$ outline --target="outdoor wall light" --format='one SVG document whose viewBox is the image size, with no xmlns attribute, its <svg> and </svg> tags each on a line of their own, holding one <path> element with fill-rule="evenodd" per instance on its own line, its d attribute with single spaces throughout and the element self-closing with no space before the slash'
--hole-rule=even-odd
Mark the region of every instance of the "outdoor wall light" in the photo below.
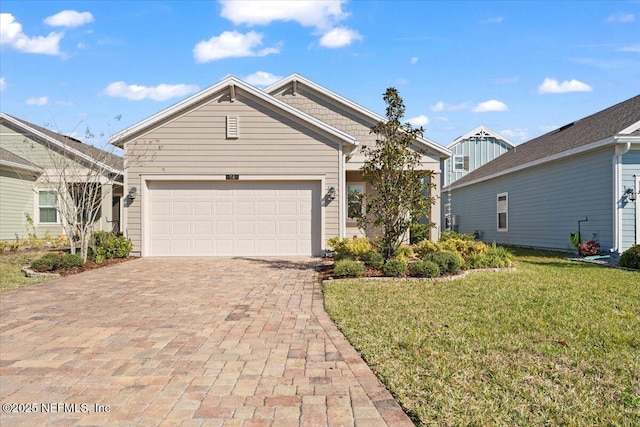
<svg viewBox="0 0 640 427">
<path fill-rule="evenodd" d="M 636 195 L 635 191 L 631 188 L 627 188 L 624 193 L 623 196 L 624 197 L 628 200 L 632 202 L 634 202 L 636 199 Z"/>
<path fill-rule="evenodd" d="M 135 198 L 137 193 L 137 189 L 134 185 L 134 187 L 131 187 L 128 193 L 128 196 L 127 196 L 130 201 L 133 201 Z"/>
<path fill-rule="evenodd" d="M 329 201 L 333 201 L 336 197 L 336 190 L 334 186 L 330 187 L 328 192 L 327 197 Z"/>
</svg>

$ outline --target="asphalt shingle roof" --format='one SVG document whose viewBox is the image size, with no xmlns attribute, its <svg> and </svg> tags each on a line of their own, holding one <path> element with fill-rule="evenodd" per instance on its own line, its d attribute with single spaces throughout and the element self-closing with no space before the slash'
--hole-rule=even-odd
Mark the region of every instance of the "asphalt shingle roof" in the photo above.
<svg viewBox="0 0 640 427">
<path fill-rule="evenodd" d="M 640 120 L 640 94 L 594 114 L 571 123 L 517 146 L 513 149 L 491 161 L 458 180 L 452 186 L 454 187 L 492 175 L 522 165 L 573 149 L 577 148 L 615 136 L 628 127 Z M 640 135 L 640 131 L 635 131 L 631 135 L 635 136 Z"/>
<path fill-rule="evenodd" d="M 37 166 L 25 159 L 5 149 L 0 147 L 0 160 L 1 160 L 34 168 L 37 168 Z"/>
</svg>

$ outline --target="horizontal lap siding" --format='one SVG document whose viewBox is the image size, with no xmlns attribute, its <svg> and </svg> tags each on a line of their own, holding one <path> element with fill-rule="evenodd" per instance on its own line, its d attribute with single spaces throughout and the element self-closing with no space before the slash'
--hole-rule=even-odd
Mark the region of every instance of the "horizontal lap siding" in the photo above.
<svg viewBox="0 0 640 427">
<path fill-rule="evenodd" d="M 483 232 L 483 240 L 490 242 L 555 249 L 574 249 L 568 244 L 569 233 L 577 231 L 577 221 L 588 217 L 589 221 L 581 224 L 582 238 L 591 238 L 593 233 L 597 233 L 602 249 L 607 250 L 613 245 L 613 228 L 612 165 L 613 149 L 606 148 L 574 156 L 565 160 L 548 163 L 458 189 L 452 190 L 451 210 L 453 215 L 457 215 L 460 232 L 473 233 L 477 230 Z M 497 193 L 508 192 L 508 232 L 497 232 Z"/>
<path fill-rule="evenodd" d="M 627 202 L 623 205 L 622 212 L 622 234 L 621 251 L 625 250 L 636 243 L 638 230 L 636 230 L 636 211 L 640 202 L 637 198 L 635 202 Z M 636 186 L 637 180 L 640 175 L 640 150 L 631 150 L 622 157 L 622 178 L 621 189 L 632 188 L 637 192 L 640 190 Z"/>
<path fill-rule="evenodd" d="M 165 123 L 149 133 L 137 139 L 138 149 L 130 141 L 125 147 L 127 162 L 127 189 L 132 186 L 141 187 L 141 175 L 174 175 L 178 174 L 199 175 L 214 175 L 239 174 L 241 180 L 251 180 L 250 175 L 312 175 L 325 176 L 325 188 L 320 189 L 323 196 L 331 185 L 339 189 L 338 170 L 339 164 L 338 143 L 304 126 L 297 121 L 273 111 L 273 107 L 248 99 L 236 88 L 237 96 L 235 102 L 230 102 L 222 95 L 212 99 L 173 121 Z M 139 252 L 141 247 L 141 197 L 138 197 L 127 209 L 127 233 L 134 243 L 135 251 Z M 338 204 L 335 200 L 325 208 L 325 231 L 327 239 L 338 234 Z M 239 139 L 226 139 L 226 115 L 239 115 Z"/>
</svg>

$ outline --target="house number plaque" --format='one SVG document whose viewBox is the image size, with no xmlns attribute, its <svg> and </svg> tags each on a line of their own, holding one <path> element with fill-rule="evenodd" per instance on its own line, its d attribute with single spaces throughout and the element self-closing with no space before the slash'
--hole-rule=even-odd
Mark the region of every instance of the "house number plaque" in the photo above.
<svg viewBox="0 0 640 427">
<path fill-rule="evenodd" d="M 239 180 L 239 175 L 237 174 L 227 174 L 226 176 L 226 180 Z"/>
</svg>

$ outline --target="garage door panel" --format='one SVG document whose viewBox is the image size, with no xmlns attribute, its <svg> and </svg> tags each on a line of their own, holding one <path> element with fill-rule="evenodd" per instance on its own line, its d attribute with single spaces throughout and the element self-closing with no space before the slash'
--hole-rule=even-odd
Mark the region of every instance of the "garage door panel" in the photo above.
<svg viewBox="0 0 640 427">
<path fill-rule="evenodd" d="M 192 182 L 149 182 L 150 226 L 148 230 L 148 253 L 153 256 L 275 256 L 314 255 L 320 251 L 320 190 L 318 182 L 285 182 L 281 181 L 237 182 L 202 181 Z"/>
</svg>

